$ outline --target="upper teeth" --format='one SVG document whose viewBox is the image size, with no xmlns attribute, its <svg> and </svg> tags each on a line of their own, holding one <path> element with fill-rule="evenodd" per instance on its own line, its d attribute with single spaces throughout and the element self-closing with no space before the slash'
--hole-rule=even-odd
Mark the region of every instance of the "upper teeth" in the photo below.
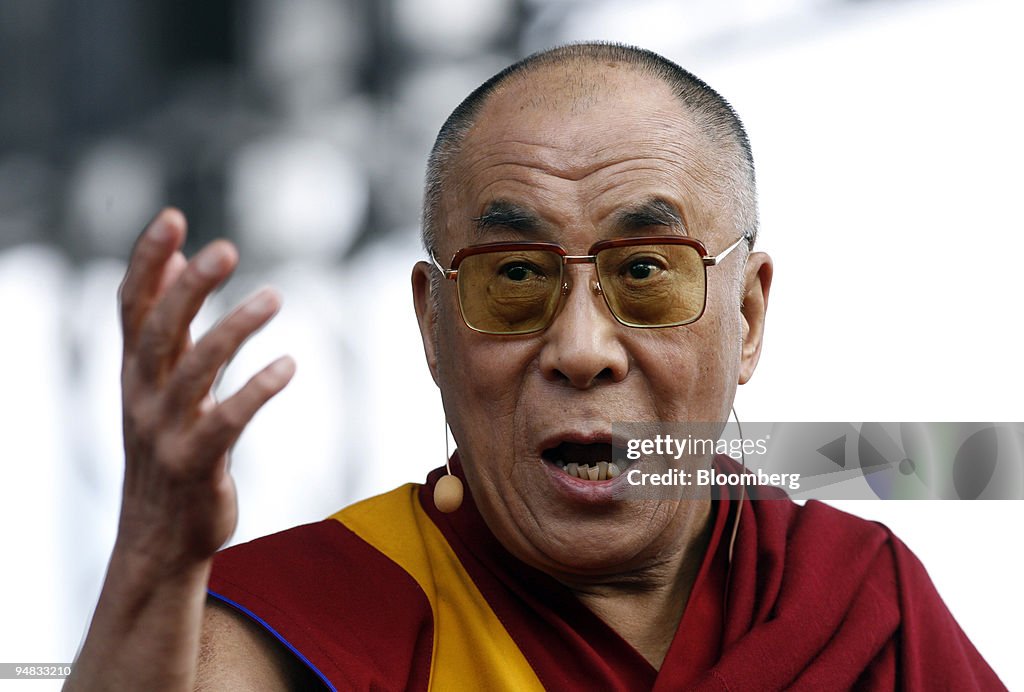
<svg viewBox="0 0 1024 692">
<path fill-rule="evenodd" d="M 568 463 L 562 468 L 568 475 L 591 481 L 606 480 L 619 476 L 621 472 L 618 466 L 614 463 L 604 461 L 600 461 L 593 465 L 585 464 L 581 465 L 575 462 Z"/>
</svg>

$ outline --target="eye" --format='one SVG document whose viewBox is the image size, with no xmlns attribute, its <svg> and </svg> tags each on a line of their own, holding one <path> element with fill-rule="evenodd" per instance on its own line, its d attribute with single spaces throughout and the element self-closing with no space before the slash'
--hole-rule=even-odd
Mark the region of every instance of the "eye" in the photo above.
<svg viewBox="0 0 1024 692">
<path fill-rule="evenodd" d="M 625 269 L 631 279 L 644 279 L 648 278 L 658 270 L 658 268 L 655 263 L 649 260 L 632 261 Z"/>
<path fill-rule="evenodd" d="M 639 254 L 629 258 L 621 263 L 619 273 L 623 280 L 628 281 L 643 281 L 652 279 L 665 269 L 665 262 L 660 258 L 648 255 L 645 252 L 644 256 Z"/>
<path fill-rule="evenodd" d="M 522 262 L 516 262 L 514 263 L 508 263 L 499 268 L 499 273 L 506 278 L 514 282 L 520 282 L 525 281 L 539 274 L 533 266 Z"/>
</svg>

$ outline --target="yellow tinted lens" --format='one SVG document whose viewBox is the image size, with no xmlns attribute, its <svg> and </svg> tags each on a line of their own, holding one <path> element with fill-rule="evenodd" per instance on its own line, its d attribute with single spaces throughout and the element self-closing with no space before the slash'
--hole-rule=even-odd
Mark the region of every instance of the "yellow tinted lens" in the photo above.
<svg viewBox="0 0 1024 692">
<path fill-rule="evenodd" d="M 597 264 L 601 285 L 611 310 L 619 320 L 628 325 L 642 327 L 672 326 L 692 322 L 702 314 L 705 302 L 706 276 L 703 261 L 697 250 L 687 245 L 665 244 L 652 244 L 603 249 L 598 255 Z"/>
<path fill-rule="evenodd" d="M 460 303 L 465 321 L 473 329 L 487 333 L 502 334 L 528 333 L 546 327 L 557 306 L 560 292 L 562 259 L 557 253 L 546 251 L 499 251 L 467 256 L 458 267 L 458 286 Z"/>
</svg>

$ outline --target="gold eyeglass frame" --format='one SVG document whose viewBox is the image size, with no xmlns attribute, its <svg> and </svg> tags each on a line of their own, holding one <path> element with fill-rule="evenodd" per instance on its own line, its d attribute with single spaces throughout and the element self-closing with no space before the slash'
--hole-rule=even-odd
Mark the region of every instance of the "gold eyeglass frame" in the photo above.
<svg viewBox="0 0 1024 692">
<path fill-rule="evenodd" d="M 645 245 L 684 245 L 693 248 L 701 258 L 704 271 L 704 285 L 701 309 L 692 319 L 665 324 L 646 325 L 627 322 L 617 315 L 601 285 L 599 273 L 595 279 L 597 292 L 601 294 L 609 311 L 618 323 L 632 328 L 653 329 L 681 326 L 695 322 L 704 314 L 706 308 L 707 288 L 707 268 L 716 266 L 738 247 L 744 240 L 751 244 L 752 234 L 746 231 L 718 255 L 710 255 L 702 241 L 690 237 L 674 235 L 666 236 L 650 236 L 608 239 L 594 243 L 585 255 L 570 255 L 566 249 L 557 243 L 541 242 L 498 242 L 473 245 L 462 248 L 453 255 L 449 269 L 444 269 L 431 250 L 430 258 L 434 266 L 446 279 L 458 282 L 459 266 L 468 257 L 492 252 L 545 251 L 554 253 L 562 259 L 558 279 L 561 284 L 561 302 L 570 290 L 568 282 L 563 281 L 565 266 L 572 264 L 597 264 L 597 254 L 606 249 Z M 520 331 L 493 331 L 474 327 L 466 318 L 460 290 L 458 294 L 460 315 L 468 328 L 479 333 L 501 336 L 513 336 L 536 333 L 548 328 L 560 311 L 561 304 L 555 308 L 545 323 L 538 327 Z"/>
</svg>

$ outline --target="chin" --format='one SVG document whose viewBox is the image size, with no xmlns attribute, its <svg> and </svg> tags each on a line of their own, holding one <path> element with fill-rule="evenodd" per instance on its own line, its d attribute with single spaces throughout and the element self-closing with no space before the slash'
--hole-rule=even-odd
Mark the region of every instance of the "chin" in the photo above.
<svg viewBox="0 0 1024 692">
<path fill-rule="evenodd" d="M 518 522 L 497 538 L 518 558 L 534 567 L 553 575 L 595 576 L 621 573 L 635 568 L 643 559 L 642 552 L 659 542 L 650 532 L 657 517 L 598 515 L 584 512 L 571 515 L 544 513 L 539 507 L 536 512 L 529 512 L 529 521 L 523 525 Z M 533 519 L 546 516 L 540 526 Z"/>
</svg>

